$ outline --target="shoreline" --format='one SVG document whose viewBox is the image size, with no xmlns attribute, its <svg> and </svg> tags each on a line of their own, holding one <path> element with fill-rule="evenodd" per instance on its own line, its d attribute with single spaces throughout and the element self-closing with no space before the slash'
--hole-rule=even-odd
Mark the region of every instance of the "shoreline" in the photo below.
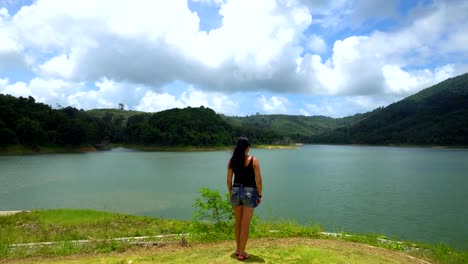
<svg viewBox="0 0 468 264">
<path fill-rule="evenodd" d="M 60 154 L 77 153 L 81 153 L 94 152 L 99 151 L 95 147 L 90 145 L 58 147 L 59 146 L 45 146 L 33 147 L 21 145 L 10 145 L 8 146 L 0 146 L 0 155 L 24 155 L 47 154 Z"/>
<path fill-rule="evenodd" d="M 59 154 L 80 153 L 97 152 L 102 150 L 97 150 L 94 146 L 90 145 L 58 147 L 60 146 L 46 146 L 32 147 L 21 145 L 11 145 L 7 146 L 0 146 L 0 156 L 5 155 L 24 155 L 47 154 Z M 468 149 L 468 146 L 434 145 L 422 145 L 388 144 L 384 145 L 362 144 L 342 144 L 320 143 L 295 143 L 297 144 L 285 145 L 263 144 L 251 146 L 255 149 L 278 150 L 290 150 L 299 149 L 304 146 L 324 145 L 333 146 L 369 147 L 383 147 L 406 148 L 446 149 L 459 149 L 464 150 Z M 204 147 L 190 146 L 158 146 L 144 145 L 118 144 L 112 144 L 112 149 L 121 148 L 125 148 L 138 151 L 153 151 L 186 152 L 209 151 L 231 151 L 234 146 L 208 146 Z"/>
<path fill-rule="evenodd" d="M 101 151 L 96 149 L 94 146 L 90 145 L 71 147 L 51 147 L 45 146 L 35 147 L 31 147 L 20 145 L 12 145 L 4 147 L 0 147 L 0 155 L 24 155 L 47 154 L 57 154 L 80 153 L 96 152 Z M 232 151 L 233 146 L 208 146 L 204 147 L 190 146 L 160 146 L 142 145 L 120 144 L 112 144 L 111 152 L 112 149 L 123 148 L 139 151 L 157 152 L 159 151 L 163 152 L 167 151 L 172 152 L 186 152 L 209 151 Z M 254 145 L 253 148 L 264 149 L 298 149 L 299 145 Z M 103 151 L 109 151 L 107 150 L 101 150 Z"/>
</svg>

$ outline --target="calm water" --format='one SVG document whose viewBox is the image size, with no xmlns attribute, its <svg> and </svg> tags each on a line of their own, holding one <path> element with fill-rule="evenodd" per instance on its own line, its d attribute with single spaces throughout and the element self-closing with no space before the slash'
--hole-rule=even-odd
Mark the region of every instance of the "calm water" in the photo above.
<svg viewBox="0 0 468 264">
<path fill-rule="evenodd" d="M 443 242 L 462 249 L 468 249 L 468 149 L 454 149 L 403 148 L 383 147 L 329 146 L 311 145 L 297 150 L 270 150 L 254 149 L 250 152 L 260 160 L 264 182 L 263 204 L 255 213 L 266 220 L 292 219 L 304 224 L 320 223 L 325 230 L 334 232 L 379 233 L 393 238 L 434 243 Z M 225 192 L 226 163 L 230 156 L 230 151 L 204 152 L 140 152 L 117 149 L 110 152 L 15 156 L 0 156 L 0 210 L 62 208 L 85 208 L 182 219 L 189 219 L 193 213 L 192 204 L 200 187 L 215 188 Z"/>
</svg>

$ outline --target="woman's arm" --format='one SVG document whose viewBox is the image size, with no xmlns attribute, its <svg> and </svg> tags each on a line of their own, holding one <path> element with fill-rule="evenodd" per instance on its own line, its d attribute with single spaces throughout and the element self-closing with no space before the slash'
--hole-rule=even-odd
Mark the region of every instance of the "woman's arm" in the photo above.
<svg viewBox="0 0 468 264">
<path fill-rule="evenodd" d="M 230 162 L 229 162 L 227 170 L 227 186 L 229 194 L 230 195 L 231 195 L 232 185 L 232 181 L 233 171 L 230 165 Z"/>
<path fill-rule="evenodd" d="M 260 167 L 258 159 L 254 158 L 253 163 L 254 170 L 255 174 L 255 178 L 257 187 L 258 195 L 261 196 L 262 194 L 262 179 Z"/>
</svg>

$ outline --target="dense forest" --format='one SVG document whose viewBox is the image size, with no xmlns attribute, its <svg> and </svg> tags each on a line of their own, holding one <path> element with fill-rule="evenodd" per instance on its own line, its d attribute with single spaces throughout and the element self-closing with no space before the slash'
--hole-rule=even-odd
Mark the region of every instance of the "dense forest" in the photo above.
<svg viewBox="0 0 468 264">
<path fill-rule="evenodd" d="M 9 95 L 4 95 L 0 94 L 0 144 L 5 145 L 12 144 L 16 144 L 32 146 L 59 145 L 77 145 L 97 142 L 106 136 L 111 134 L 112 130 L 104 120 L 95 118 L 89 115 L 84 112 L 71 107 L 55 110 L 49 106 L 44 104 L 35 102 L 35 99 L 31 97 L 25 98 L 21 97 L 17 98 Z"/>
<path fill-rule="evenodd" d="M 55 109 L 42 103 L 37 103 L 33 97 L 26 98 L 0 94 L 0 145 L 22 145 L 34 147 L 47 146 L 68 146 L 91 145 L 107 141 L 126 144 L 161 146 L 223 146 L 232 145 L 239 135 L 250 136 L 256 144 L 271 144 L 277 142 L 281 137 L 273 131 L 255 127 L 243 127 L 232 125 L 226 121 L 224 117 L 216 113 L 211 109 L 202 106 L 197 108 L 174 109 L 153 113 L 148 113 L 115 109 L 104 109 L 85 111 L 70 107 Z"/>
<path fill-rule="evenodd" d="M 97 109 L 86 111 L 70 107 L 54 109 L 45 104 L 36 102 L 34 98 L 16 97 L 0 94 L 0 146 L 21 145 L 38 148 L 42 146 L 68 146 L 91 145 L 107 140 L 113 143 L 160 146 L 221 146 L 232 145 L 238 136 L 247 136 L 256 144 L 326 143 L 341 144 L 379 144 L 456 145 L 468 146 L 468 73 L 437 84 L 403 100 L 367 113 L 337 119 L 321 116 L 263 115 L 259 114 L 245 117 L 231 117 L 218 114 L 209 108 L 203 107 L 165 110 L 157 113 L 149 113 L 119 109 Z"/>
</svg>

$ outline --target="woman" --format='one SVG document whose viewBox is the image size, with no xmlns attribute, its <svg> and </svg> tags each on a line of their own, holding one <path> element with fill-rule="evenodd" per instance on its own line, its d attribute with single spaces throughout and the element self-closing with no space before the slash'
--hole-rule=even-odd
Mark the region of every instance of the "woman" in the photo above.
<svg viewBox="0 0 468 264">
<path fill-rule="evenodd" d="M 248 139 L 241 137 L 237 141 L 233 154 L 229 161 L 227 172 L 227 185 L 230 196 L 230 201 L 234 211 L 235 219 L 236 255 L 239 260 L 245 260 L 249 258 L 249 254 L 245 252 L 248 236 L 250 223 L 254 212 L 254 208 L 258 206 L 261 202 L 262 195 L 262 181 L 259 162 L 256 158 L 248 155 L 251 146 Z M 234 183 L 232 180 L 234 174 Z"/>
</svg>

